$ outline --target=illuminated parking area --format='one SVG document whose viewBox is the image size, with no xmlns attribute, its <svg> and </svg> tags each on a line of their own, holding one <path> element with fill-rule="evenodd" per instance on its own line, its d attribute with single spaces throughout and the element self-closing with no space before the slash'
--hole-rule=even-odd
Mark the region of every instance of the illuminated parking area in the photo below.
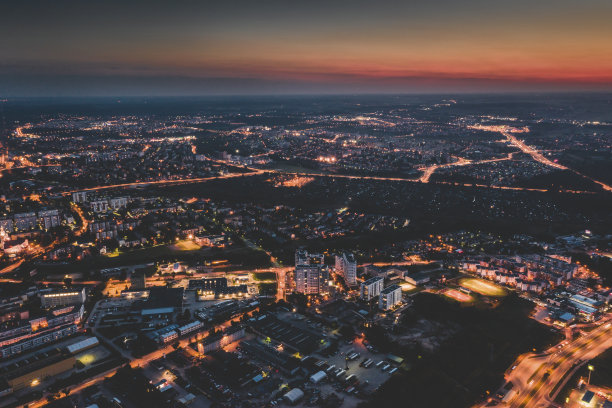
<svg viewBox="0 0 612 408">
<path fill-rule="evenodd" d="M 98 363 L 109 356 L 110 352 L 102 346 L 98 346 L 93 348 L 92 348 L 75 355 L 76 360 L 81 362 L 85 367 L 89 367 Z"/>
<path fill-rule="evenodd" d="M 507 293 L 505 289 L 491 282 L 485 281 L 480 279 L 470 278 L 465 278 L 460 280 L 460 285 L 465 288 L 485 296 L 500 297 L 505 296 Z"/>
</svg>

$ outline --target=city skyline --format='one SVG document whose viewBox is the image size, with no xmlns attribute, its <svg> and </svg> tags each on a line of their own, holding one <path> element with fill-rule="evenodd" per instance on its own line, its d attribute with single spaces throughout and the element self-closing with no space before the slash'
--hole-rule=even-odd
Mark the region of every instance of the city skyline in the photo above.
<svg viewBox="0 0 612 408">
<path fill-rule="evenodd" d="M 409 93 L 612 90 L 611 28 L 608 22 L 612 5 L 605 1 L 509 2 L 472 0 L 460 3 L 440 0 L 423 4 L 413 2 L 376 4 L 369 2 L 310 2 L 291 3 L 271 1 L 260 4 L 239 1 L 224 5 L 207 2 L 111 2 L 82 4 L 72 1 L 1 4 L 0 51 L 4 57 L 0 67 L 0 96 L 189 95 L 228 94 Z"/>
</svg>

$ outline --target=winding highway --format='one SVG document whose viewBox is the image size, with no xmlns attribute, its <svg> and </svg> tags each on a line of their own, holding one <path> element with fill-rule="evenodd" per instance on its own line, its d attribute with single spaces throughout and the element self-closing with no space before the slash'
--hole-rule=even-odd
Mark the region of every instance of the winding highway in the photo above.
<svg viewBox="0 0 612 408">
<path fill-rule="evenodd" d="M 501 402 L 496 405 L 484 404 L 480 406 L 489 406 L 523 408 L 540 408 L 556 406 L 553 400 L 569 379 L 569 375 L 575 368 L 602 353 L 612 346 L 612 324 L 608 315 L 596 328 L 572 341 L 564 341 L 541 354 L 528 354 L 520 357 L 506 375 L 506 380 L 514 385 L 512 389 L 514 395 L 509 401 Z"/>
<path fill-rule="evenodd" d="M 523 152 L 531 156 L 534 160 L 547 166 L 555 168 L 559 170 L 568 170 L 580 176 L 601 186 L 606 191 L 612 192 L 612 186 L 595 179 L 568 167 L 552 161 L 542 155 L 539 151 L 532 147 L 527 145 L 525 142 L 518 139 L 513 135 L 507 131 L 501 131 L 500 133 L 507 139 L 510 144 L 518 148 Z"/>
</svg>

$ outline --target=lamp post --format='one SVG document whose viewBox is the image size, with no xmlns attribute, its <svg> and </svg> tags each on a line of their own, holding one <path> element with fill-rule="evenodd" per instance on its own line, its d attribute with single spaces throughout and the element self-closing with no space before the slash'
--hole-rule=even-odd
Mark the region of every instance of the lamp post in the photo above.
<svg viewBox="0 0 612 408">
<path fill-rule="evenodd" d="M 589 374 L 587 383 L 590 385 L 590 382 L 591 374 L 594 370 L 594 366 L 592 365 L 588 365 Z"/>
</svg>

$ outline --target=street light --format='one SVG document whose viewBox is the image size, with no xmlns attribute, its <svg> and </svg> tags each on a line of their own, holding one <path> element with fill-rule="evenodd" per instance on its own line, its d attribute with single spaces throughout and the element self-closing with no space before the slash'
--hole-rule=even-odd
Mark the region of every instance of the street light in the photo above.
<svg viewBox="0 0 612 408">
<path fill-rule="evenodd" d="M 594 366 L 592 365 L 588 365 L 589 374 L 588 378 L 588 382 L 587 382 L 590 386 L 590 382 L 591 374 L 594 370 Z"/>
</svg>

